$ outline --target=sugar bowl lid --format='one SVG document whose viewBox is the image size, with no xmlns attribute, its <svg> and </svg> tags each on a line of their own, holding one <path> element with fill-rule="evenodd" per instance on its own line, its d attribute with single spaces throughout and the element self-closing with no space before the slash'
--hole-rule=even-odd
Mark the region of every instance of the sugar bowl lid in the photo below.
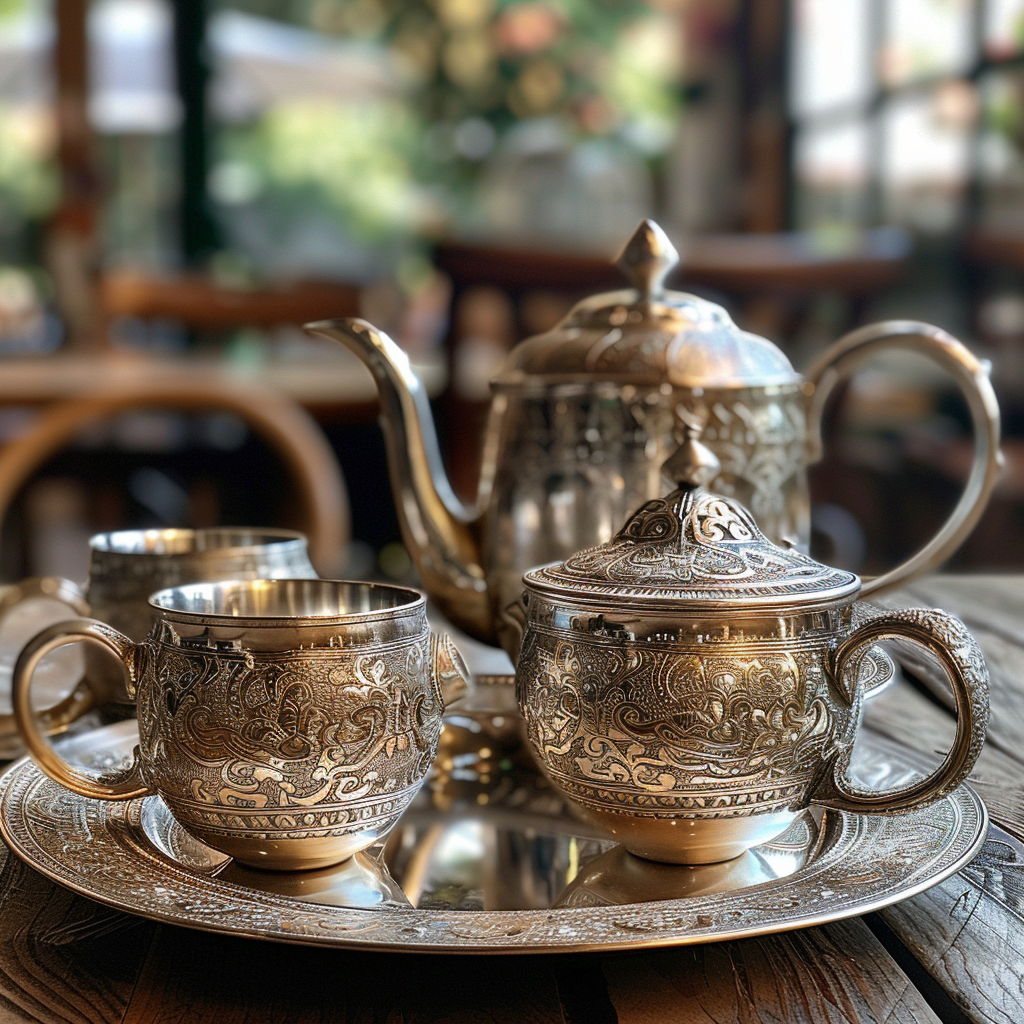
<svg viewBox="0 0 1024 1024">
<path fill-rule="evenodd" d="M 648 502 L 635 512 L 613 540 L 571 556 L 566 561 L 532 570 L 523 577 L 528 591 L 568 602 L 646 610 L 739 611 L 829 605 L 850 598 L 860 589 L 861 579 L 851 572 L 828 567 L 799 552 L 775 545 L 762 534 L 750 513 L 737 502 L 705 491 L 701 486 L 718 472 L 718 458 L 697 439 L 698 427 L 690 425 L 687 438 L 663 466 L 665 474 L 679 481 L 680 487 L 666 497 Z"/>
<path fill-rule="evenodd" d="M 492 385 L 499 390 L 557 383 L 578 384 L 592 380 L 638 385 L 667 383 L 681 387 L 736 388 L 794 384 L 802 381 L 787 358 L 771 341 L 740 329 L 721 306 L 691 294 L 664 289 L 663 280 L 679 261 L 678 253 L 662 229 L 651 219 L 640 224 L 615 262 L 634 288 L 598 294 L 579 302 L 558 325 L 548 332 L 523 341 L 513 349 Z"/>
</svg>

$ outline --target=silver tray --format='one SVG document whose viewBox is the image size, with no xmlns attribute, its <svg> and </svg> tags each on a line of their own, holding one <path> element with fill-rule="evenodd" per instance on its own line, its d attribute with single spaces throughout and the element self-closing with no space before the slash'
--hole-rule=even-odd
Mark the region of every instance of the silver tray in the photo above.
<svg viewBox="0 0 1024 1024">
<path fill-rule="evenodd" d="M 216 932 L 305 944 L 426 952 L 529 953 L 620 949 L 724 940 L 801 928 L 866 913 L 919 893 L 955 872 L 975 857 L 985 838 L 988 817 L 982 801 L 966 786 L 926 809 L 892 816 L 868 816 L 811 809 L 778 839 L 725 864 L 690 868 L 642 862 L 576 819 L 535 769 L 522 742 L 511 686 L 498 677 L 482 681 L 471 703 L 464 702 L 448 718 L 433 777 L 387 841 L 338 866 L 313 872 L 273 873 L 244 868 L 187 835 L 156 796 L 120 803 L 87 800 L 50 781 L 26 758 L 14 764 L 0 779 L 0 831 L 11 849 L 41 873 L 85 896 L 146 918 Z M 917 756 L 866 733 L 858 743 L 857 774 L 868 785 L 891 785 L 925 770 Z M 107 767 L 127 757 L 137 741 L 135 722 L 122 722 L 64 741 L 64 753 L 91 767 Z"/>
</svg>

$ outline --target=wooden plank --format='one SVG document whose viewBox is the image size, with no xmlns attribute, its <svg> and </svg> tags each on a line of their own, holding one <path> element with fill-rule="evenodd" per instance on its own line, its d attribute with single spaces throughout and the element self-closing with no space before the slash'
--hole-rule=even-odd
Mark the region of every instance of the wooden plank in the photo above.
<svg viewBox="0 0 1024 1024">
<path fill-rule="evenodd" d="M 1024 765 L 1024 577 L 938 576 L 919 581 L 895 594 L 884 597 L 879 603 L 889 607 L 940 607 L 961 618 L 972 632 L 984 652 L 990 675 L 992 713 L 989 730 L 988 744 Z M 952 709 L 953 696 L 943 673 L 932 661 L 920 659 L 920 653 L 908 646 L 906 656 L 900 651 L 901 662 L 942 702 Z"/>
<path fill-rule="evenodd" d="M 917 604 L 943 608 L 967 621 L 983 626 L 1016 642 L 1024 649 L 1024 575 L 962 575 L 947 574 L 930 576 L 914 582 L 886 600 L 913 597 Z"/>
<path fill-rule="evenodd" d="M 8 854 L 0 878 L 0 1024 L 18 1021 L 44 1021 L 50 1024 L 112 1024 L 121 1020 L 150 939 L 154 926 L 135 917 L 111 910 L 60 887 Z"/>
<path fill-rule="evenodd" d="M 193 1021 L 215 1021 L 219 1024 L 322 1024 L 335 1021 L 354 1024 L 542 1024 L 614 1024 L 614 1016 L 601 1015 L 601 992 L 586 981 L 603 983 L 597 961 L 577 963 L 578 958 L 540 957 L 477 957 L 358 952 L 282 945 L 161 926 L 126 1012 L 123 1024 L 182 1024 Z"/>
<path fill-rule="evenodd" d="M 901 679 L 866 704 L 864 723 L 871 730 L 921 753 L 932 755 L 934 765 L 938 764 L 951 745 L 955 727 L 953 717 Z M 1019 763 L 995 747 L 986 744 L 970 777 L 971 784 L 984 800 L 993 819 L 1018 838 L 1024 838 L 1024 786 Z"/>
<path fill-rule="evenodd" d="M 1024 1016 L 1024 845 L 995 827 L 978 858 L 961 872 L 925 893 L 880 912 L 878 916 L 931 977 L 971 1021 L 999 1024 L 1020 1024 Z"/>
<path fill-rule="evenodd" d="M 939 1019 L 862 922 L 850 921 L 811 930 L 741 942 L 601 956 L 475 957 L 401 956 L 280 946 L 161 927 L 124 1019 L 125 1024 L 165 1024 L 208 1019 L 224 1024 L 331 1022 L 409 1024 L 664 1024 L 674 1022 L 845 1022 L 935 1022 Z"/>
<path fill-rule="evenodd" d="M 861 920 L 851 920 L 817 928 L 753 940 L 623 954 L 603 957 L 603 969 L 620 1024 L 827 1024 L 831 1022 L 937 1022 L 939 1018 Z"/>
</svg>

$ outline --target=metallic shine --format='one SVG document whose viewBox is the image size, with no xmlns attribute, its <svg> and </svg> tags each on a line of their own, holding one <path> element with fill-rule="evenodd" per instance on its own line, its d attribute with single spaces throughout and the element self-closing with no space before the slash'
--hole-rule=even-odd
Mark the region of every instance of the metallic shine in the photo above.
<svg viewBox="0 0 1024 1024">
<path fill-rule="evenodd" d="M 812 808 L 780 838 L 724 864 L 687 868 L 639 860 L 571 816 L 557 794 L 530 767 L 529 756 L 514 740 L 512 687 L 501 679 L 482 679 L 476 693 L 447 714 L 440 755 L 464 766 L 432 777 L 388 838 L 336 867 L 308 872 L 280 873 L 247 869 L 188 836 L 155 796 L 119 803 L 86 800 L 50 781 L 27 759 L 0 778 L 0 831 L 13 852 L 50 878 L 94 900 L 151 919 L 220 933 L 333 947 L 450 953 L 540 953 L 624 949 L 709 942 L 779 932 L 866 913 L 918 893 L 961 869 L 979 850 L 988 828 L 984 805 L 966 786 L 928 808 L 884 816 Z M 901 785 L 927 769 L 917 756 L 866 733 L 858 747 L 857 775 L 883 786 Z M 126 722 L 65 741 L 61 751 L 70 758 L 109 772 L 139 741 L 134 722 Z"/>
<path fill-rule="evenodd" d="M 91 537 L 89 578 L 84 588 L 69 580 L 53 577 L 27 579 L 7 590 L 0 601 L 0 618 L 23 600 L 46 597 L 66 603 L 73 618 L 91 615 L 113 626 L 137 642 L 144 638 L 155 620 L 146 599 L 156 590 L 204 580 L 291 577 L 316 578 L 316 573 L 309 560 L 305 535 L 295 531 L 269 528 L 221 527 L 205 529 L 140 529 L 101 534 Z M 66 699 L 43 713 L 43 726 L 50 735 L 60 733 L 85 713 L 101 704 L 128 700 L 119 670 L 90 645 L 85 654 L 85 675 Z M 18 756 L 23 752 L 13 715 L 0 715 L 0 747 L 10 756 Z"/>
<path fill-rule="evenodd" d="M 853 603 L 860 580 L 769 542 L 743 507 L 686 482 L 695 475 L 679 463 L 680 489 L 641 507 L 612 541 L 524 575 L 525 626 L 516 671 L 517 695 L 531 745 L 547 775 L 589 821 L 606 830 L 637 856 L 674 863 L 701 864 L 727 860 L 778 835 L 812 803 L 886 814 L 934 802 L 963 782 L 978 758 L 988 722 L 988 672 L 980 649 L 961 621 L 938 610 L 886 611 Z M 906 639 L 938 656 L 956 696 L 958 716 L 954 743 L 939 769 L 912 785 L 881 793 L 859 790 L 847 773 L 869 680 L 887 659 L 876 640 Z"/>
<path fill-rule="evenodd" d="M 47 774 L 83 797 L 123 801 L 155 792 L 192 837 L 250 866 L 275 870 L 319 869 L 339 862 L 385 837 L 422 786 L 437 748 L 444 701 L 465 685 L 466 669 L 449 639 L 430 634 L 423 595 L 407 589 L 349 582 L 305 579 L 200 584 L 159 592 L 151 603 L 158 617 L 148 637 L 139 644 L 101 622 L 81 618 L 46 628 L 27 644 L 14 668 L 13 711 L 26 746 Z M 141 742 L 130 764 L 99 778 L 69 765 L 40 733 L 29 702 L 32 673 L 45 653 L 85 638 L 113 653 L 123 665 L 130 695 L 137 698 Z"/>
<path fill-rule="evenodd" d="M 803 379 L 771 341 L 739 330 L 723 308 L 696 296 L 663 290 L 660 283 L 677 258 L 663 231 L 646 220 L 627 244 L 618 262 L 636 287 L 583 299 L 552 331 L 517 344 L 494 381 L 477 502 L 468 508 L 456 497 L 445 474 L 426 394 L 399 345 L 363 319 L 338 319 L 307 324 L 307 330 L 335 340 L 357 353 L 377 381 L 393 493 L 404 539 L 427 591 L 453 623 L 480 640 L 500 644 L 516 659 L 516 630 L 502 616 L 520 595 L 522 572 L 608 540 L 637 506 L 667 493 L 660 468 L 676 447 L 687 420 L 697 419 L 722 468 L 710 487 L 744 503 L 770 539 L 808 551 L 811 531 L 807 465 L 820 457 L 820 424 L 825 402 L 835 385 L 877 352 L 899 347 L 920 352 L 947 370 L 966 397 L 974 431 L 974 464 L 964 495 L 939 533 L 908 561 L 864 585 L 864 594 L 893 587 L 942 563 L 962 542 L 983 512 L 999 472 L 999 410 L 986 365 L 945 332 L 917 321 L 888 321 L 852 331 L 824 353 Z"/>
</svg>

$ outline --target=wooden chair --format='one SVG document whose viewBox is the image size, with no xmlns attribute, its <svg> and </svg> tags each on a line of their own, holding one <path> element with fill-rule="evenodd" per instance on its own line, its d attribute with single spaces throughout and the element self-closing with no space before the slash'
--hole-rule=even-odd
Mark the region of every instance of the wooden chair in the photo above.
<svg viewBox="0 0 1024 1024">
<path fill-rule="evenodd" d="M 157 275 L 130 271 L 108 271 L 101 280 L 99 290 L 100 306 L 106 318 L 123 317 L 175 320 L 191 330 L 214 330 L 245 326 L 270 327 L 282 324 L 300 325 L 311 320 L 360 315 L 360 289 L 353 285 L 332 282 L 304 281 L 269 284 L 256 287 L 228 287 L 200 274 Z"/>
<path fill-rule="evenodd" d="M 129 409 L 218 410 L 235 412 L 282 457 L 294 480 L 297 504 L 302 508 L 312 564 L 322 576 L 335 576 L 343 570 L 350 533 L 349 503 L 346 486 L 336 458 L 320 428 L 307 412 L 286 396 L 263 386 L 256 386 L 207 369 L 182 367 L 157 373 L 144 380 L 137 379 L 129 390 L 114 384 L 90 389 L 77 397 L 51 405 L 26 433 L 0 449 L 0 522 L 9 505 L 35 470 L 77 435 L 83 427 Z"/>
</svg>

